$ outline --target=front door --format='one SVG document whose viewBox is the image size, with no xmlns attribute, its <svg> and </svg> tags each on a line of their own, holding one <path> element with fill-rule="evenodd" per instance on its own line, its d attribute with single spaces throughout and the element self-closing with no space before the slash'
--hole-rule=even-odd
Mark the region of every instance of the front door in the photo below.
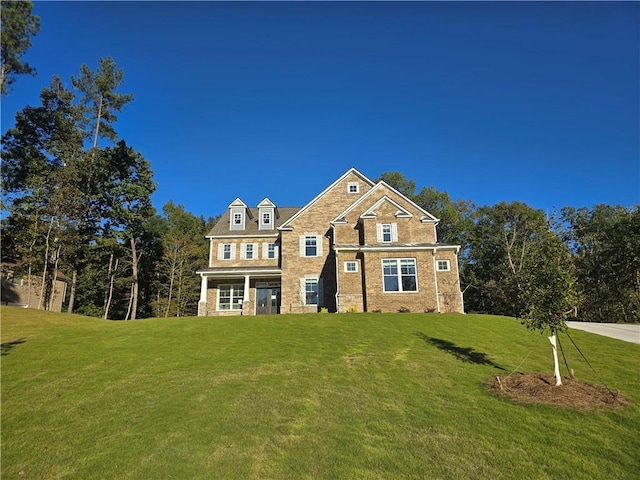
<svg viewBox="0 0 640 480">
<path fill-rule="evenodd" d="M 275 314 L 279 313 L 280 307 L 280 286 L 270 286 L 266 287 L 256 287 L 256 315 L 267 314 Z"/>
</svg>

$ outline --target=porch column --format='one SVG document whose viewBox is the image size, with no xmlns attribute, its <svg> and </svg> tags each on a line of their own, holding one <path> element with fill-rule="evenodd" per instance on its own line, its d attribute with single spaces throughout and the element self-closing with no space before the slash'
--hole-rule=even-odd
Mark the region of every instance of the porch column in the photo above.
<svg viewBox="0 0 640 480">
<path fill-rule="evenodd" d="M 249 301 L 250 278 L 250 276 L 249 275 L 245 275 L 244 278 L 244 286 L 243 303 Z"/>
<path fill-rule="evenodd" d="M 207 305 L 208 276 L 201 275 L 201 287 L 200 298 L 198 306 L 198 316 L 206 316 L 208 303 Z"/>
</svg>

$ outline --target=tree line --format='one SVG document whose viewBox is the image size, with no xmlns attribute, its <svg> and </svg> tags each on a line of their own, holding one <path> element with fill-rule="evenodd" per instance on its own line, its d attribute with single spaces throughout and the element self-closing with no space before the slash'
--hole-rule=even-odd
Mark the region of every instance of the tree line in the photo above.
<svg viewBox="0 0 640 480">
<path fill-rule="evenodd" d="M 415 182 L 396 172 L 386 172 L 379 177 L 400 191 L 441 220 L 438 230 L 438 242 L 461 245 L 460 273 L 466 311 L 511 316 L 525 319 L 534 328 L 542 322 L 552 327 L 568 316 L 587 321 L 604 322 L 636 322 L 640 320 L 640 206 L 600 205 L 578 208 L 567 206 L 550 215 L 521 202 L 501 202 L 491 206 L 478 206 L 471 200 L 452 200 L 447 193 L 428 186 L 416 192 Z"/>
<path fill-rule="evenodd" d="M 22 275 L 39 279 L 40 308 L 47 308 L 57 279 L 64 273 L 70 290 L 65 302 L 67 311 L 112 319 L 196 315 L 200 281 L 195 271 L 207 264 L 208 250 L 205 235 L 217 219 L 194 216 L 180 205 L 169 201 L 158 214 L 150 199 L 156 187 L 149 161 L 116 133 L 117 115 L 134 99 L 132 94 L 121 92 L 124 74 L 112 58 L 100 58 L 95 69 L 82 65 L 77 76 L 71 76 L 69 90 L 57 75 L 42 89 L 38 106 L 26 106 L 16 114 L 15 125 L 2 135 L 2 258 L 19 260 Z M 471 200 L 452 200 L 447 193 L 428 186 L 416 192 L 416 183 L 398 172 L 385 172 L 379 177 L 441 220 L 438 230 L 439 242 L 461 245 L 460 274 L 466 310 L 524 318 L 531 328 L 549 327 L 553 332 L 568 314 L 587 321 L 632 322 L 640 320 L 640 212 L 637 206 L 599 205 L 589 208 L 564 207 L 550 216 L 519 201 L 479 207 Z M 6 95 L 17 74 L 35 74 L 35 70 L 21 59 L 39 28 L 39 19 L 31 14 L 31 1 L 2 2 L 2 65 L 0 83 L 2 95 Z"/>
</svg>

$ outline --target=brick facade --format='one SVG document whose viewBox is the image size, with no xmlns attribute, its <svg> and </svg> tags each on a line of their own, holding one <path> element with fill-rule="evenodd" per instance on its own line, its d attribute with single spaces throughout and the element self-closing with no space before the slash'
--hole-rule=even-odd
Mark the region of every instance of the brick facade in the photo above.
<svg viewBox="0 0 640 480">
<path fill-rule="evenodd" d="M 382 181 L 376 184 L 352 168 L 306 205 L 298 209 L 275 209 L 275 222 L 271 227 L 259 224 L 265 219 L 263 205 L 274 206 L 267 198 L 256 208 L 249 209 L 237 198 L 208 236 L 211 242 L 209 267 L 199 271 L 203 281 L 198 315 L 250 315 L 263 312 L 276 313 L 266 302 L 278 302 L 279 313 L 309 313 L 324 308 L 331 312 L 364 311 L 463 312 L 457 261 L 458 246 L 438 244 L 436 232 L 437 219 Z M 227 297 L 232 284 L 234 293 L 242 290 L 242 296 L 236 296 L 232 308 L 220 301 L 219 288 L 225 285 Z M 275 243 L 277 248 L 276 258 L 266 258 L 266 243 Z M 252 259 L 246 259 L 246 244 L 251 244 Z"/>
</svg>

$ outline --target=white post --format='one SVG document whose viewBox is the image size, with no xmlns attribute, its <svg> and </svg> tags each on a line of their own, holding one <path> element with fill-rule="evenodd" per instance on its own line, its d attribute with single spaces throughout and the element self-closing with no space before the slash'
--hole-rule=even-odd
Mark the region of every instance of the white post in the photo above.
<svg viewBox="0 0 640 480">
<path fill-rule="evenodd" d="M 208 277 L 204 275 L 201 275 L 201 289 L 200 298 L 198 306 L 198 316 L 207 316 L 207 299 L 208 281 Z"/>
<path fill-rule="evenodd" d="M 562 385 L 562 383 L 559 368 L 559 363 L 558 359 L 556 341 L 556 337 L 555 333 L 548 338 L 552 346 L 553 355 L 554 363 L 554 373 L 556 380 L 556 386 Z"/>
<path fill-rule="evenodd" d="M 250 279 L 249 275 L 245 275 L 244 278 L 244 287 L 243 302 L 245 302 L 249 301 L 249 291 L 250 285 L 249 281 Z"/>
<path fill-rule="evenodd" d="M 200 302 L 207 302 L 207 297 L 208 279 L 205 275 L 201 275 L 201 285 Z"/>
</svg>

